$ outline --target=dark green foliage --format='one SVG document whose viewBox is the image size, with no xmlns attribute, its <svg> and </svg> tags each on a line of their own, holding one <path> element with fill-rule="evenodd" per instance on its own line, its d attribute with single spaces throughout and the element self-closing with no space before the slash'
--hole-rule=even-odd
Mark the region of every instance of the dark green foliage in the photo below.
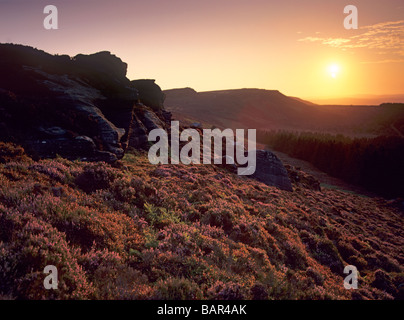
<svg viewBox="0 0 404 320">
<path fill-rule="evenodd" d="M 404 197 L 404 138 L 389 136 L 382 136 L 374 138 L 351 138 L 340 135 L 335 136 L 328 134 L 305 132 L 298 133 L 281 131 L 277 132 L 258 132 L 258 140 L 269 145 L 273 149 L 286 153 L 293 157 L 299 158 L 310 162 L 320 169 L 334 176 L 366 188 L 371 191 L 387 197 Z"/>
</svg>

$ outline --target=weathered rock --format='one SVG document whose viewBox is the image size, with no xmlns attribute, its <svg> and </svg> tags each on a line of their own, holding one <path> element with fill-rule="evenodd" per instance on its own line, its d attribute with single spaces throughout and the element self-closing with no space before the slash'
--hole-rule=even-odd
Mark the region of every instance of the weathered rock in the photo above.
<svg viewBox="0 0 404 320">
<path fill-rule="evenodd" d="M 46 128 L 42 127 L 40 127 L 37 129 L 45 135 L 48 136 L 58 137 L 62 137 L 66 135 L 67 133 L 67 131 L 66 130 L 59 127 L 50 127 Z"/>
<path fill-rule="evenodd" d="M 292 185 L 288 175 L 287 171 L 280 160 L 278 159 L 276 155 L 271 152 L 267 150 L 257 150 L 251 152 L 256 152 L 256 170 L 254 174 L 249 177 L 251 177 L 270 186 L 274 186 L 287 191 L 293 191 Z"/>
<path fill-rule="evenodd" d="M 283 164 L 275 154 L 267 150 L 254 150 L 256 157 L 256 167 L 254 173 L 246 176 L 257 180 L 270 186 L 274 186 L 287 191 L 294 191 L 287 171 Z M 220 160 L 218 166 L 226 168 L 230 171 L 245 174 L 252 171 L 250 164 L 240 165 L 237 161 L 237 157 L 232 157 L 226 154 L 226 137 L 223 137 L 220 142 L 222 147 Z M 248 154 L 244 147 L 244 143 L 237 142 L 233 140 L 234 154 L 236 156 L 238 147 L 244 148 L 244 153 L 246 157 Z M 215 159 L 220 157 L 213 152 L 216 145 L 216 140 L 212 149 L 211 156 Z M 198 125 L 193 127 L 202 135 L 203 127 Z M 203 154 L 203 150 L 201 150 L 201 155 Z"/>
<path fill-rule="evenodd" d="M 140 112 L 138 114 L 135 109 L 135 113 L 148 131 L 150 132 L 151 130 L 158 129 L 164 129 L 165 125 L 161 119 L 149 108 L 143 106 L 140 108 L 142 108 Z"/>
<path fill-rule="evenodd" d="M 71 58 L 67 56 L 54 56 L 33 48 L 17 45 L 6 45 L 0 44 L 0 140 L 14 142 L 22 145 L 29 154 L 41 158 L 59 155 L 69 158 L 111 162 L 123 157 L 127 145 L 143 148 L 147 146 L 147 135 L 150 130 L 167 127 L 166 121 L 172 115 L 163 111 L 164 94 L 154 80 L 142 80 L 134 82 L 142 89 L 142 97 L 149 106 L 135 107 L 140 97 L 134 86 L 126 76 L 127 64 L 107 51 L 86 55 L 81 54 Z M 158 116 L 152 108 L 158 109 Z"/>
<path fill-rule="evenodd" d="M 143 124 L 138 118 L 136 114 L 134 114 L 132 120 L 131 125 L 129 130 L 130 130 L 129 146 L 135 148 L 139 148 L 144 149 L 147 147 L 148 143 L 148 132 L 146 128 Z"/>
<path fill-rule="evenodd" d="M 72 159 L 76 159 L 81 157 L 92 156 L 97 152 L 94 142 L 91 138 L 84 136 L 79 136 L 75 138 L 57 138 L 40 140 L 26 141 L 29 145 L 29 151 L 35 155 L 46 158 L 52 158 L 58 155 Z"/>
<path fill-rule="evenodd" d="M 155 84 L 155 80 L 145 79 L 140 80 L 135 80 L 131 82 L 134 87 L 139 93 L 139 98 L 142 103 L 156 111 L 163 109 L 164 105 L 165 95 L 157 84 Z"/>
<path fill-rule="evenodd" d="M 96 123 L 97 127 L 97 131 L 100 135 L 101 139 L 108 150 L 112 150 L 119 146 L 121 139 L 125 133 L 125 129 L 121 128 L 117 128 L 115 125 L 105 118 L 100 109 L 99 109 L 93 105 L 89 104 L 85 105 L 77 105 L 76 110 L 92 120 Z"/>
<path fill-rule="evenodd" d="M 119 58 L 113 55 L 108 51 L 104 51 L 93 54 L 87 55 L 80 54 L 74 57 L 75 63 L 80 70 L 88 75 L 89 71 L 93 74 L 99 76 L 102 74 L 106 77 L 122 78 L 126 76 L 127 68 L 127 64 L 125 63 Z"/>
</svg>

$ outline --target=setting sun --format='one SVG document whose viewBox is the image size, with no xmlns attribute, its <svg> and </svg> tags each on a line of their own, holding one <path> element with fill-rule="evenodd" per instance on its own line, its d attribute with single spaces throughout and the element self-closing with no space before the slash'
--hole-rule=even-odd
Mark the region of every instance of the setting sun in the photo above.
<svg viewBox="0 0 404 320">
<path fill-rule="evenodd" d="M 286 301 L 299 301 L 299 312 L 314 312 L 310 301 L 336 301 L 375 300 L 395 301 L 404 299 L 404 0 L 273 1 L 269 0 L 150 0 L 47 1 L 0 0 L 0 307 L 12 308 L 23 299 L 30 306 L 20 311 L 39 314 L 44 300 L 94 301 L 101 316 L 109 310 L 108 301 L 126 301 L 118 304 L 151 319 L 208 317 L 218 315 L 256 318 L 268 311 L 283 311 Z M 330 304 L 329 312 L 341 318 L 350 310 Z M 75 315 L 74 308 L 64 308 L 67 317 Z"/>
<path fill-rule="evenodd" d="M 340 66 L 336 64 L 333 64 L 328 67 L 328 70 L 332 78 L 336 78 L 338 74 L 340 71 Z"/>
</svg>

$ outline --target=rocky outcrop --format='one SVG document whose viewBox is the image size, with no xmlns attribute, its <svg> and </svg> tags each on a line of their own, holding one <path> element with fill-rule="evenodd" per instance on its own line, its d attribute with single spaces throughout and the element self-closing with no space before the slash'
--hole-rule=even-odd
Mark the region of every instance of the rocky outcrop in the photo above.
<svg viewBox="0 0 404 320">
<path fill-rule="evenodd" d="M 139 100 L 144 104 L 156 111 L 163 109 L 164 105 L 165 95 L 162 91 L 160 87 L 155 83 L 155 80 L 147 79 L 143 79 L 141 80 L 134 80 L 131 82 L 134 88 L 136 88 L 139 93 Z"/>
<path fill-rule="evenodd" d="M 293 191 L 292 185 L 290 180 L 288 176 L 288 173 L 284 166 L 277 156 L 268 150 L 255 150 L 256 156 L 256 171 L 251 177 L 267 185 L 277 187 L 283 190 L 289 191 Z"/>
<path fill-rule="evenodd" d="M 233 152 L 234 157 L 227 155 L 227 142 L 225 136 L 220 140 L 212 140 L 211 157 L 212 161 L 216 166 L 224 168 L 233 173 L 241 175 L 245 177 L 257 180 L 269 186 L 273 186 L 283 190 L 292 192 L 293 190 L 291 181 L 288 175 L 288 172 L 283 164 L 275 154 L 268 150 L 258 150 L 246 151 L 244 143 L 232 141 L 234 148 Z M 237 155 L 237 149 L 241 147 L 244 152 L 244 157 L 250 156 L 248 152 L 255 153 L 256 161 L 255 171 L 251 175 L 252 169 L 251 163 L 241 164 L 238 162 Z M 198 132 L 200 136 L 200 141 L 203 141 L 203 127 L 200 123 L 196 123 L 191 126 L 186 127 L 180 126 L 180 132 L 184 129 L 192 128 Z M 200 152 L 201 156 L 200 160 L 203 164 L 203 153 L 204 155 L 203 145 L 201 145 Z M 179 144 L 181 150 L 188 142 L 183 141 Z M 216 147 L 221 147 L 221 154 L 215 154 Z M 214 161 L 219 160 L 217 163 Z"/>
<path fill-rule="evenodd" d="M 0 44 L 0 140 L 21 144 L 30 156 L 41 158 L 54 157 L 59 154 L 65 158 L 112 162 L 123 157 L 125 150 L 128 146 L 147 147 L 147 133 L 154 128 L 165 128 L 167 114 L 163 114 L 162 93 L 159 87 L 153 82 L 141 80 L 140 84 L 149 89 L 141 94 L 152 92 L 155 99 L 147 100 L 139 104 L 139 93 L 131 82 L 126 76 L 127 64 L 117 57 L 106 51 L 88 55 L 78 55 L 72 58 L 68 56 L 54 56 L 33 48 L 19 45 Z M 152 110 L 158 106 L 158 114 Z"/>
<path fill-rule="evenodd" d="M 155 113 L 150 110 L 143 108 L 143 110 L 137 114 L 139 118 L 142 122 L 147 130 L 150 131 L 156 129 L 164 129 L 165 125 L 164 124 Z"/>
<path fill-rule="evenodd" d="M 136 113 L 133 116 L 130 128 L 130 137 L 128 142 L 130 147 L 144 149 L 147 147 L 148 143 L 148 131 L 144 124 L 140 121 Z"/>
<path fill-rule="evenodd" d="M 127 64 L 107 51 L 89 55 L 81 55 L 71 58 L 67 56 L 54 56 L 33 48 L 16 45 L 0 45 L 0 141 L 13 142 L 24 147 L 27 154 L 34 158 L 46 158 L 60 156 L 70 159 L 113 162 L 123 157 L 127 147 L 148 149 L 148 134 L 155 129 L 168 129 L 171 123 L 171 114 L 163 109 L 164 95 L 159 86 L 152 80 L 129 81 L 126 77 Z M 292 187 L 285 168 L 276 156 L 268 151 L 257 151 L 257 168 L 253 178 L 269 185 L 276 186 L 282 189 L 292 191 Z M 193 125 L 201 135 L 203 126 L 198 123 Z M 237 168 L 233 164 L 232 171 Z"/>
</svg>

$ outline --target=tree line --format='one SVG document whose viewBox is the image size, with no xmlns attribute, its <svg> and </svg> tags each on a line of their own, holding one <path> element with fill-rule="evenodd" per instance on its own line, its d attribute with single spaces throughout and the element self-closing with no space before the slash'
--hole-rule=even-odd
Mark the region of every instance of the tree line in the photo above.
<svg viewBox="0 0 404 320">
<path fill-rule="evenodd" d="M 363 187 L 382 196 L 389 197 L 404 197 L 404 139 L 396 136 L 381 136 L 373 138 L 353 138 L 341 135 L 334 135 L 322 133 L 278 131 L 258 131 L 257 140 L 273 149 L 287 154 L 293 157 L 308 161 L 324 172 L 349 182 Z"/>
</svg>

